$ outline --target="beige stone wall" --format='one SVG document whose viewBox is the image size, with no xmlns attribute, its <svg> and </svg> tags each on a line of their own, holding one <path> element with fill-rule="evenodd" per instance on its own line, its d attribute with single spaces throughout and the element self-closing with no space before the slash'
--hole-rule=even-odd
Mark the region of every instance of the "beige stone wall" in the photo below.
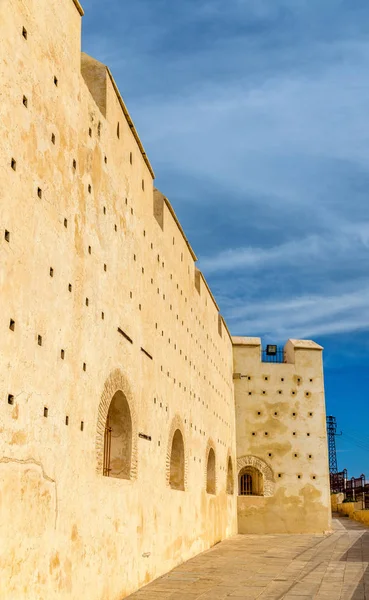
<svg viewBox="0 0 369 600">
<path fill-rule="evenodd" d="M 342 502 L 337 504 L 337 511 L 341 514 L 348 516 L 355 519 L 359 520 L 361 519 L 354 516 L 356 512 L 361 512 L 361 511 L 365 513 L 365 510 L 363 510 L 363 502 L 361 499 L 356 502 Z"/>
<path fill-rule="evenodd" d="M 330 529 L 331 509 L 330 504 L 322 356 L 321 347 L 313 342 L 289 341 L 285 348 L 285 364 L 261 362 L 261 343 L 259 338 L 234 338 L 234 373 L 236 413 L 237 466 L 239 475 L 248 465 L 262 473 L 264 481 L 264 495 L 238 496 L 238 525 L 240 533 L 299 533 L 322 532 Z"/>
<path fill-rule="evenodd" d="M 336 494 L 331 494 L 331 506 L 332 512 L 337 512 L 338 508 L 338 505 L 342 503 L 344 499 L 344 494 L 342 493 L 334 493 Z"/>
<path fill-rule="evenodd" d="M 337 510 L 340 515 L 345 515 L 350 518 L 364 524 L 364 525 L 369 526 L 369 510 L 364 508 L 364 502 L 362 498 L 356 502 L 337 502 Z"/>
<path fill-rule="evenodd" d="M 236 531 L 236 495 L 226 494 L 229 457 L 236 473 L 233 387 L 232 342 L 203 277 L 196 272 L 193 253 L 167 200 L 154 210 L 152 169 L 108 70 L 87 57 L 80 58 L 81 15 L 74 0 L 10 0 L 0 3 L 0 306 L 2 341 L 0 372 L 0 569 L 0 597 L 9 600 L 46 600 L 59 599 L 120 600 L 142 585 Z M 111 399 L 117 391 L 122 392 L 130 408 L 132 431 L 130 480 L 102 476 L 104 429 Z M 185 453 L 185 492 L 170 488 L 170 448 L 176 430 L 182 431 Z M 206 494 L 206 463 L 211 448 L 215 454 L 215 494 Z"/>
</svg>

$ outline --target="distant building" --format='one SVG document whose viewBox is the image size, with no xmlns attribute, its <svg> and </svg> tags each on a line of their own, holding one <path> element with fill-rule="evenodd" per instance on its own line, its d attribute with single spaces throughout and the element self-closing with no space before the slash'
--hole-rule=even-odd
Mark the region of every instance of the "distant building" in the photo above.
<svg viewBox="0 0 369 600">
<path fill-rule="evenodd" d="M 82 9 L 77 0 L 11 0 L 0 3 L 0 213 L 1 217 L 0 274 L 1 355 L 0 364 L 0 444 L 1 570 L 0 597 L 9 600 L 71 599 L 118 600 L 187 559 L 236 533 L 323 532 L 330 529 L 330 504 L 321 346 L 311 342 L 290 340 L 281 355 L 263 353 L 259 338 L 232 338 L 202 273 L 195 267 L 196 257 L 167 198 L 153 187 L 154 172 L 109 69 L 80 51 Z"/>
</svg>

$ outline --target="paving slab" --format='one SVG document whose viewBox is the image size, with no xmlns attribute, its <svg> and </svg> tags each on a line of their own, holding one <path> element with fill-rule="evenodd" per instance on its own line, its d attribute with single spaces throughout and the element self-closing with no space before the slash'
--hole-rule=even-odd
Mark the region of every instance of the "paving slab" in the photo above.
<svg viewBox="0 0 369 600">
<path fill-rule="evenodd" d="M 188 561 L 130 596 L 128 600 L 150 600 L 154 599 L 173 600 L 363 600 L 369 600 L 369 527 L 348 519 L 335 517 L 333 521 L 333 533 L 325 535 L 239 535 L 218 544 L 213 548 Z"/>
</svg>

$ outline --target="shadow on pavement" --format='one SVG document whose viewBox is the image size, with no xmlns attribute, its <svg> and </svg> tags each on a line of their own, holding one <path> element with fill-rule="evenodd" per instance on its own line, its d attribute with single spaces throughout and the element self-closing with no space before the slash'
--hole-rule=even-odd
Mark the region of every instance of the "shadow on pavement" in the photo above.
<svg viewBox="0 0 369 600">
<path fill-rule="evenodd" d="M 369 561 L 369 528 L 362 524 L 349 518 L 345 518 L 337 515 L 336 517 L 340 524 L 348 532 L 362 533 L 353 545 L 351 545 L 343 555 L 340 560 L 349 563 L 353 563 L 357 562 L 362 564 L 362 571 L 361 576 L 358 574 L 359 579 L 351 597 L 351 600 L 364 600 L 369 599 L 369 573 L 368 569 Z"/>
</svg>

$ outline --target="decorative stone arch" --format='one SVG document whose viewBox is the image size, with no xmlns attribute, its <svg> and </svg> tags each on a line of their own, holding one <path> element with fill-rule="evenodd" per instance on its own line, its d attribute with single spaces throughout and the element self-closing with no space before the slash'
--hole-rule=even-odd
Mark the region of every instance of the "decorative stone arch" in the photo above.
<svg viewBox="0 0 369 600">
<path fill-rule="evenodd" d="M 137 439 L 138 435 L 137 430 L 137 417 L 134 402 L 133 395 L 128 381 L 124 374 L 118 369 L 113 371 L 105 382 L 98 410 L 96 442 L 96 470 L 99 475 L 103 475 L 104 447 L 104 439 L 106 423 L 110 405 L 113 398 L 117 392 L 122 392 L 128 405 L 132 424 L 132 436 L 131 459 L 130 480 L 137 479 L 138 448 Z"/>
<path fill-rule="evenodd" d="M 212 439 L 209 438 L 206 449 L 205 458 L 204 477 L 205 475 L 205 488 L 206 492 L 211 494 L 216 495 L 217 487 L 217 469 L 216 458 L 215 445 Z M 212 456 L 212 452 L 214 456 L 214 465 L 211 464 L 212 472 L 208 472 L 209 455 L 212 463 Z M 209 492 L 208 489 L 213 490 Z"/>
<path fill-rule="evenodd" d="M 177 413 L 173 418 L 169 432 L 167 449 L 166 460 L 166 482 L 167 486 L 171 487 L 171 464 L 173 441 L 175 435 L 178 430 L 181 433 L 184 447 L 184 477 L 183 488 L 178 487 L 172 489 L 183 489 L 184 492 L 187 488 L 188 468 L 188 459 L 186 449 L 186 445 L 183 422 L 180 416 Z"/>
<path fill-rule="evenodd" d="M 264 486 L 263 495 L 269 497 L 274 495 L 275 487 L 275 483 L 274 476 L 273 472 L 271 468 L 266 462 L 259 458 L 254 456 L 248 455 L 250 456 L 244 456 L 237 459 L 237 470 L 238 476 L 241 471 L 247 467 L 251 467 L 257 470 L 261 474 L 263 478 L 263 482 Z"/>
<path fill-rule="evenodd" d="M 226 470 L 226 493 L 230 495 L 234 495 L 234 469 L 231 452 L 229 448 L 227 455 Z"/>
</svg>

